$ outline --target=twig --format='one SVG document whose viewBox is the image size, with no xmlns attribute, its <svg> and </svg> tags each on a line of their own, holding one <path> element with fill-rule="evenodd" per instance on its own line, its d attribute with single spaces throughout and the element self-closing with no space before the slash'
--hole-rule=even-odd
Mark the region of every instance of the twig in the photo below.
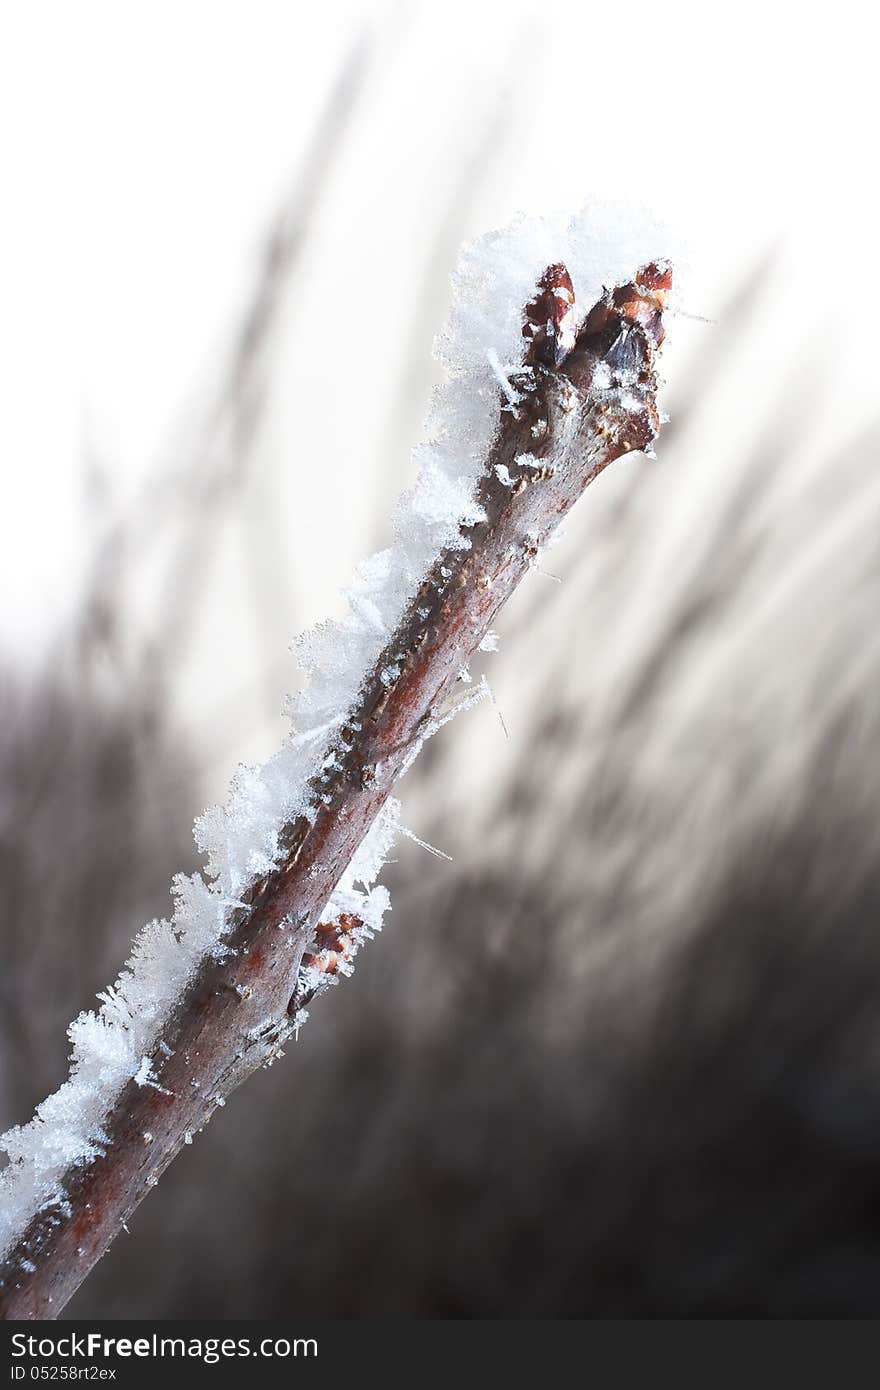
<svg viewBox="0 0 880 1390">
<path fill-rule="evenodd" d="M 669 265 L 655 263 L 641 270 L 633 282 L 605 294 L 575 333 L 571 285 L 564 266 L 549 267 L 526 314 L 527 349 L 522 369 L 508 374 L 511 389 L 501 407 L 499 430 L 477 490 L 486 519 L 466 528 L 469 548 L 442 550 L 360 691 L 359 702 L 340 731 L 320 745 L 312 787 L 319 809 L 313 820 L 302 817 L 285 828 L 277 868 L 255 879 L 241 895 L 221 959 L 208 956 L 163 1028 L 153 1052 L 105 1117 L 102 1155 L 68 1169 L 62 1184 L 66 1201 L 42 1208 L 8 1254 L 1 1270 L 0 1316 L 19 1319 L 56 1316 L 179 1150 L 250 1073 L 274 1059 L 314 991 L 315 972 L 343 970 L 355 918 L 321 923 L 322 909 L 416 749 L 438 721 L 449 695 L 498 613 L 556 527 L 589 483 L 616 457 L 649 444 L 658 432 L 656 354 L 663 337 L 662 312 L 670 282 Z"/>
</svg>

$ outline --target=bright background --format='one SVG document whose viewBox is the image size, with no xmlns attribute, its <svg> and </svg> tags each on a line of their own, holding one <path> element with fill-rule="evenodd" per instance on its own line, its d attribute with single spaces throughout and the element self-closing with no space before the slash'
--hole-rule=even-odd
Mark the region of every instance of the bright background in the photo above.
<svg viewBox="0 0 880 1390">
<path fill-rule="evenodd" d="M 700 5 L 493 4 L 99 4 L 6 6 L 0 72 L 4 183 L 0 301 L 2 500 L 0 641 L 17 662 L 51 659 L 50 645 L 80 604 L 93 542 L 119 507 L 142 510 L 140 543 L 125 576 L 141 636 L 166 623 L 150 553 L 179 541 L 189 518 L 176 470 L 221 469 L 228 444 L 208 423 L 273 224 L 288 208 L 297 241 L 287 291 L 267 346 L 266 399 L 235 496 L 234 519 L 212 545 L 178 667 L 178 693 L 189 722 L 234 721 L 227 759 L 269 751 L 279 732 L 270 716 L 292 674 L 278 656 L 291 633 L 327 612 L 357 557 L 381 539 L 390 501 L 404 480 L 431 378 L 430 345 L 446 311 L 447 280 L 459 243 L 524 209 L 575 208 L 589 195 L 643 201 L 691 250 L 684 308 L 715 318 L 734 277 L 785 237 L 787 272 L 806 301 L 836 300 L 841 351 L 863 364 L 874 318 L 870 291 L 852 280 L 876 247 L 874 41 L 867 7 L 745 4 L 723 13 Z M 698 352 L 712 328 L 681 320 L 682 336 Z M 874 391 L 869 364 L 854 391 Z"/>
</svg>

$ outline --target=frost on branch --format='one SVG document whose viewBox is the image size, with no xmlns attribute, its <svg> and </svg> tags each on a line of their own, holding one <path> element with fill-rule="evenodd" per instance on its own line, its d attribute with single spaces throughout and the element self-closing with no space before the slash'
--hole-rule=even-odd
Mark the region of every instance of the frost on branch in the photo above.
<svg viewBox="0 0 880 1390">
<path fill-rule="evenodd" d="M 348 617 L 320 625 L 295 644 L 307 683 L 286 705 L 292 728 L 282 748 L 262 766 L 238 769 L 225 804 L 208 812 L 195 824 L 206 872 L 175 879 L 173 917 L 149 924 L 135 941 L 131 958 L 95 1013 L 82 1014 L 71 1027 L 71 1078 L 38 1109 L 30 1124 L 2 1136 L 10 1162 L 0 1177 L 0 1245 L 11 1263 L 64 1248 L 66 1220 L 90 1183 L 98 1184 L 105 1154 L 116 1162 L 135 1133 L 138 1157 L 99 1221 L 83 1219 L 94 1261 L 112 1236 L 111 1210 L 124 1216 L 224 1095 L 304 1021 L 307 1005 L 322 988 L 351 971 L 357 948 L 380 928 L 390 901 L 377 879 L 395 835 L 399 807 L 389 794 L 428 737 L 450 717 L 447 699 L 476 649 L 494 650 L 490 622 L 538 554 L 542 541 L 591 478 L 615 456 L 650 442 L 657 430 L 655 352 L 661 341 L 669 265 L 655 261 L 657 234 L 643 228 L 641 244 L 593 207 L 564 227 L 525 218 L 466 250 L 455 276 L 451 319 L 437 346 L 448 377 L 435 394 L 423 443 L 416 450 L 418 478 L 395 512 L 395 544 L 359 566 L 348 594 Z M 206 1081 L 196 1077 L 186 1040 L 193 1038 Z M 581 306 L 595 305 L 578 325 L 574 291 Z M 481 698 L 481 686 L 461 706 Z"/>
</svg>

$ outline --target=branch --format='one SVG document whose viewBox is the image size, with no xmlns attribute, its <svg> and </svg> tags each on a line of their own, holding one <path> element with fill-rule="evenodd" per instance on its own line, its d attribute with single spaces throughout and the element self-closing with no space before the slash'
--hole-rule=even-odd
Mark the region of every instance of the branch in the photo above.
<svg viewBox="0 0 880 1390">
<path fill-rule="evenodd" d="M 16 1319 L 56 1316 L 172 1159 L 247 1076 L 279 1055 L 281 1045 L 302 1020 L 304 1007 L 330 976 L 344 972 L 368 929 L 355 911 L 322 921 L 328 901 L 403 772 L 440 720 L 450 693 L 505 602 L 585 487 L 616 457 L 649 446 L 658 431 L 656 355 L 663 338 L 662 312 L 672 277 L 667 263 L 651 263 L 629 283 L 603 295 L 577 330 L 571 281 L 561 264 L 547 269 L 525 314 L 523 366 L 507 376 L 495 361 L 501 383 L 499 427 L 475 491 L 483 519 L 462 527 L 456 543 L 441 549 L 367 677 L 345 722 L 323 741 L 309 788 L 312 809 L 284 826 L 273 868 L 254 877 L 229 915 L 223 950 L 206 952 L 176 1006 L 160 1022 L 154 1048 L 102 1118 L 94 1154 L 70 1162 L 49 1200 L 38 1200 L 24 1231 L 7 1252 L 0 1274 L 0 1316 Z"/>
</svg>

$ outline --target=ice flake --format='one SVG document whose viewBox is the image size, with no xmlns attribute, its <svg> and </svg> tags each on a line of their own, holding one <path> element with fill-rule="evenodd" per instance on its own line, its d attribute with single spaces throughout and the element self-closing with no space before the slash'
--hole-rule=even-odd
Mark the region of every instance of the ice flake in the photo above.
<svg viewBox="0 0 880 1390">
<path fill-rule="evenodd" d="M 153 1078 L 151 1058 L 144 1056 L 139 1067 L 133 1078 L 136 1085 L 143 1087 L 152 1084 Z"/>
<path fill-rule="evenodd" d="M 520 395 L 513 387 L 499 361 L 497 353 L 493 348 L 488 348 L 486 354 L 490 367 L 504 394 L 509 406 L 516 407 L 522 399 Z"/>
<path fill-rule="evenodd" d="M 612 384 L 612 373 L 610 368 L 607 363 L 603 361 L 596 362 L 593 372 L 592 383 L 595 389 L 608 389 Z"/>
<path fill-rule="evenodd" d="M 433 856 L 442 859 L 452 862 L 452 856 L 430 844 L 419 837 L 413 832 L 407 828 L 401 825 L 400 828 L 400 833 Z"/>
</svg>

